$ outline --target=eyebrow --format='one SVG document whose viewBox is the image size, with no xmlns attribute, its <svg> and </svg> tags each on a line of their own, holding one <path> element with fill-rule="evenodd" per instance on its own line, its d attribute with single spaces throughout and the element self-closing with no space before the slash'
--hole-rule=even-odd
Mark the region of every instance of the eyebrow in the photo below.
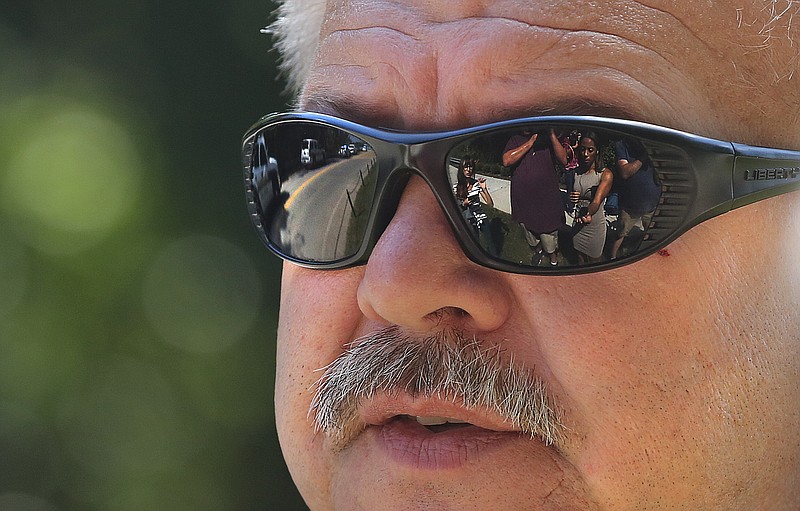
<svg viewBox="0 0 800 511">
<path fill-rule="evenodd" d="M 557 99 L 545 105 L 519 106 L 510 106 L 493 109 L 487 117 L 481 120 L 481 124 L 523 117 L 566 115 L 597 116 L 644 122 L 652 122 L 645 113 L 633 107 L 630 102 L 612 103 L 575 96 Z M 361 101 L 350 95 L 342 94 L 329 90 L 313 91 L 303 98 L 303 110 L 327 114 L 378 128 L 396 129 L 389 120 L 392 114 L 386 111 L 386 115 L 375 114 L 381 110 L 372 106 L 373 101 Z M 433 131 L 451 130 L 471 126 L 448 126 L 434 128 Z"/>
<path fill-rule="evenodd" d="M 565 115 L 596 116 L 644 122 L 648 121 L 646 113 L 632 107 L 630 102 L 622 102 L 616 103 L 575 96 L 555 99 L 547 105 L 535 106 L 527 108 L 504 108 L 494 111 L 501 114 L 502 118 L 497 120 L 503 120 L 511 118 L 545 116 Z"/>
<path fill-rule="evenodd" d="M 326 89 L 321 89 L 306 94 L 298 105 L 303 110 L 327 114 L 374 127 L 383 127 L 396 128 L 391 121 L 394 102 L 387 108 L 389 104 L 385 101 L 379 101 L 369 97 L 360 99 L 351 94 L 344 94 L 336 90 Z"/>
</svg>

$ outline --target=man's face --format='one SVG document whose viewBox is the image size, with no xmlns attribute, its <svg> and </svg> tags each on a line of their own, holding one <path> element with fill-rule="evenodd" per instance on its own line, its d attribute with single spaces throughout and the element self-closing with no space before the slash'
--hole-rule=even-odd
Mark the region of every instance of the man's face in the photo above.
<svg viewBox="0 0 800 511">
<path fill-rule="evenodd" d="M 365 267 L 325 272 L 284 265 L 275 406 L 281 442 L 291 474 L 312 510 L 703 509 L 797 509 L 800 503 L 800 274 L 795 256 L 800 252 L 800 199 L 795 192 L 738 209 L 694 227 L 661 253 L 619 269 L 579 276 L 544 277 L 511 275 L 477 266 L 465 257 L 428 186 L 419 178 L 410 179 L 396 212 Z M 447 129 L 536 114 L 595 114 L 636 119 L 737 142 L 800 149 L 800 85 L 789 75 L 799 62 L 789 17 L 772 19 L 791 4 L 762 2 L 542 2 L 414 1 L 328 2 L 316 61 L 299 101 L 303 108 L 335 114 L 370 125 L 417 130 Z M 537 436 L 513 434 L 515 427 L 487 408 L 467 408 L 461 399 L 437 393 L 412 395 L 399 387 L 358 403 L 353 435 L 340 442 L 317 430 L 309 411 L 320 370 L 341 357 L 350 342 L 375 333 L 394 332 L 414 342 L 452 343 L 465 338 L 500 364 L 527 371 L 544 384 L 563 428 L 552 446 Z M 481 427 L 418 426 L 413 417 L 441 416 L 462 419 Z"/>
</svg>

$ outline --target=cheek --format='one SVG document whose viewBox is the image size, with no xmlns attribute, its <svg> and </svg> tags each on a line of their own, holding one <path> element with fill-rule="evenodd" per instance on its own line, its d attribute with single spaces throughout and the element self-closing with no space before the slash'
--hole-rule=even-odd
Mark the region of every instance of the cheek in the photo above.
<svg viewBox="0 0 800 511">
<path fill-rule="evenodd" d="M 670 246 L 667 252 L 615 271 L 573 278 L 559 292 L 561 299 L 545 301 L 531 297 L 539 317 L 564 317 L 569 328 L 552 331 L 542 349 L 550 370 L 565 393 L 569 416 L 574 419 L 576 463 L 600 485 L 615 488 L 608 495 L 629 493 L 633 486 L 647 491 L 649 480 L 669 481 L 675 495 L 703 495 L 720 483 L 705 468 L 712 459 L 718 474 L 725 474 L 732 486 L 747 480 L 743 460 L 755 461 L 779 450 L 777 443 L 755 447 L 747 438 L 765 438 L 764 426 L 789 428 L 800 402 L 796 389 L 800 343 L 798 339 L 797 288 L 790 283 L 797 277 L 796 264 L 786 256 L 798 242 L 797 226 L 781 225 L 779 211 L 787 211 L 780 201 L 766 201 L 728 214 L 695 227 Z"/>
<path fill-rule="evenodd" d="M 786 223 L 787 235 L 781 244 L 779 255 L 781 256 L 781 268 L 787 268 L 790 278 L 786 280 L 787 293 L 793 303 L 796 304 L 800 303 L 800 264 L 797 263 L 800 258 L 800 192 L 796 192 L 782 198 L 788 203 L 785 209 L 786 213 L 779 221 Z M 794 317 L 797 323 L 798 318 Z"/>
<path fill-rule="evenodd" d="M 326 500 L 325 493 L 328 486 L 329 463 L 322 449 L 320 436 L 315 434 L 314 427 L 308 418 L 314 383 L 320 374 L 316 370 L 330 363 L 341 351 L 343 345 L 353 339 L 354 333 L 362 319 L 355 299 L 357 286 L 360 279 L 360 269 L 329 272 L 304 269 L 285 263 L 282 282 L 280 319 L 278 330 L 275 406 L 278 433 L 285 460 L 299 489 L 308 502 L 320 502 Z"/>
<path fill-rule="evenodd" d="M 310 372 L 329 363 L 341 350 L 343 345 L 353 339 L 352 335 L 362 319 L 356 298 L 356 292 L 363 270 L 358 268 L 338 271 L 321 271 L 305 269 L 286 263 L 284 269 L 282 281 L 280 315 L 278 337 L 278 369 L 281 376 L 301 377 L 304 381 L 314 376 Z"/>
</svg>

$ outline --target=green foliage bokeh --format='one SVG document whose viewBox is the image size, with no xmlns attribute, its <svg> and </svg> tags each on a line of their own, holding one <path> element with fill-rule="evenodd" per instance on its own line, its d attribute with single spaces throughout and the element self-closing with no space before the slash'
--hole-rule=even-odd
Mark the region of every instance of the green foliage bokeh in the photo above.
<svg viewBox="0 0 800 511">
<path fill-rule="evenodd" d="M 285 108 L 269 38 L 258 31 L 270 21 L 274 5 L 267 2 L 113 2 L 101 0 L 80 3 L 9 0 L 0 24 L 0 349 L 0 510 L 304 510 L 281 458 L 274 426 L 272 394 L 280 266 L 260 245 L 250 225 L 244 203 L 239 151 L 241 135 L 260 115 Z"/>
</svg>

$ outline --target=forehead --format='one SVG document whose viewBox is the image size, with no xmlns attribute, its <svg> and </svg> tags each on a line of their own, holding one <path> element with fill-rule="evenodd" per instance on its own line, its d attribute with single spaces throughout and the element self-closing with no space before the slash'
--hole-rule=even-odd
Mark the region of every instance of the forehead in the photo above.
<svg viewBox="0 0 800 511">
<path fill-rule="evenodd" d="M 787 70 L 798 64 L 796 47 L 791 44 L 794 28 L 780 13 L 770 14 L 777 3 L 751 2 L 744 6 L 731 1 L 655 2 L 648 6 L 638 3 L 577 0 L 560 2 L 482 1 L 375 1 L 345 0 L 328 2 L 315 60 L 299 101 L 303 108 L 339 114 L 376 125 L 410 129 L 451 128 L 513 117 L 551 113 L 607 115 L 648 121 L 728 139 L 722 125 L 712 126 L 698 115 L 686 116 L 684 112 L 725 109 L 763 111 L 769 103 L 784 103 L 793 113 L 799 109 L 800 95 L 795 83 L 776 75 L 765 82 L 764 66 Z M 771 26 L 769 38 L 763 34 L 764 26 Z M 787 30 L 776 35 L 782 22 Z"/>
<path fill-rule="evenodd" d="M 459 2 L 450 10 L 442 2 L 418 3 L 414 2 L 358 4 L 336 1 L 322 27 L 319 50 L 311 80 L 307 82 L 304 98 L 311 106 L 324 108 L 334 101 L 338 110 L 357 110 L 360 116 L 366 111 L 377 117 L 376 122 L 392 121 L 395 126 L 413 128 L 419 118 L 446 128 L 475 123 L 474 114 L 486 121 L 484 113 L 488 104 L 498 119 L 520 114 L 520 104 L 528 104 L 526 88 L 548 95 L 548 105 L 531 105 L 525 114 L 548 113 L 540 110 L 570 110 L 577 92 L 554 81 L 556 74 L 576 84 L 588 59 L 605 59 L 608 36 L 585 30 L 580 18 L 571 21 L 572 28 L 559 27 L 557 20 L 569 15 L 575 6 L 562 6 L 560 10 L 533 5 L 499 2 L 486 5 L 476 2 Z M 636 109 L 619 100 L 617 94 L 596 94 L 591 106 L 595 114 Z M 614 80 L 597 78 L 606 82 L 604 88 L 620 88 L 612 82 L 623 80 L 618 75 Z M 627 117 L 638 117 L 632 110 Z"/>
</svg>

